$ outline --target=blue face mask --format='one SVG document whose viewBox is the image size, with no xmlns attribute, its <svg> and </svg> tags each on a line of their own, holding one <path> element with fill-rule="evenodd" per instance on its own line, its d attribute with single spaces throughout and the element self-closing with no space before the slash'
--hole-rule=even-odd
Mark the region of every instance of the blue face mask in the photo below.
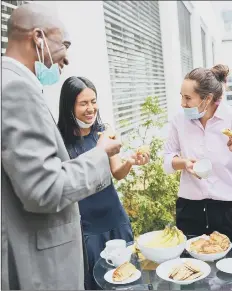
<svg viewBox="0 0 232 291">
<path fill-rule="evenodd" d="M 194 120 L 199 119 L 203 117 L 207 111 L 207 106 L 208 106 L 207 104 L 203 112 L 199 112 L 198 106 L 199 107 L 201 105 L 204 100 L 196 107 L 188 108 L 183 108 L 185 116 L 190 120 Z"/>
<path fill-rule="evenodd" d="M 59 81 L 60 76 L 59 67 L 57 63 L 52 65 L 50 68 L 48 68 L 41 62 L 36 61 L 35 64 L 35 72 L 37 77 L 43 86 L 44 85 L 50 85 L 54 84 Z"/>
<path fill-rule="evenodd" d="M 43 31 L 41 31 L 42 34 L 44 39 L 41 43 L 42 57 L 42 62 L 41 60 L 37 45 L 36 44 L 36 49 L 39 61 L 36 61 L 35 64 L 35 73 L 38 79 L 42 85 L 51 85 L 56 83 L 59 81 L 60 75 L 59 65 L 57 63 L 53 64 L 53 61 L 51 56 L 50 51 L 47 44 Z M 52 64 L 50 68 L 47 68 L 44 63 L 44 48 L 43 41 L 45 42 L 50 59 L 51 63 Z"/>
</svg>

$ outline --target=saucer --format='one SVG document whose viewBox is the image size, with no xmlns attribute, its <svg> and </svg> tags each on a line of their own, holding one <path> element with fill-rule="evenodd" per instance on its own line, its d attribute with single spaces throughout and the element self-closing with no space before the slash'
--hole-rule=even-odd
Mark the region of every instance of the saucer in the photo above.
<svg viewBox="0 0 232 291">
<path fill-rule="evenodd" d="M 226 258 L 224 259 L 223 259 L 219 261 L 216 263 L 216 267 L 221 271 L 229 274 L 232 274 L 232 258 Z"/>
<path fill-rule="evenodd" d="M 106 259 L 105 249 L 100 253 L 100 257 L 104 259 Z"/>
</svg>

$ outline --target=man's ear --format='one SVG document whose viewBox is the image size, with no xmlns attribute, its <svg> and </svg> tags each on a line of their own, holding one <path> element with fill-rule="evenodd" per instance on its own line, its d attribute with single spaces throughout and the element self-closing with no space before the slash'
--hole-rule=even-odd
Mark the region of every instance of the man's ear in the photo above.
<svg viewBox="0 0 232 291">
<path fill-rule="evenodd" d="M 35 28 L 32 33 L 32 38 L 35 44 L 35 46 L 36 44 L 38 48 L 43 49 L 44 47 L 44 43 L 43 36 L 41 30 L 42 29 L 36 28 Z"/>
</svg>

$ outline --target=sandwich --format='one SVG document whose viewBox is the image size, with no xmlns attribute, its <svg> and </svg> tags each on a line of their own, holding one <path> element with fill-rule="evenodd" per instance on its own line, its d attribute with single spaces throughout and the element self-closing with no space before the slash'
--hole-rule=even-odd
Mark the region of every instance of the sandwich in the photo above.
<svg viewBox="0 0 232 291">
<path fill-rule="evenodd" d="M 203 275 L 203 274 L 199 268 L 191 263 L 191 261 L 187 260 L 186 262 L 173 268 L 171 272 L 169 274 L 169 278 L 170 278 L 177 281 L 182 281 L 193 280 Z"/>
<path fill-rule="evenodd" d="M 110 139 L 115 139 L 116 138 L 116 134 L 115 133 L 112 129 L 111 127 L 107 127 L 103 132 L 98 132 L 98 134 L 99 138 L 102 134 L 106 134 Z"/>
<path fill-rule="evenodd" d="M 137 269 L 136 268 L 134 265 L 128 262 L 125 263 L 116 268 L 114 272 L 112 277 L 114 282 L 121 282 L 129 278 L 134 275 Z"/>
<path fill-rule="evenodd" d="M 150 152 L 150 149 L 148 145 L 145 145 L 141 146 L 137 149 L 136 153 L 140 155 L 147 154 L 151 153 Z"/>
<path fill-rule="evenodd" d="M 227 129 L 223 129 L 222 132 L 224 134 L 229 137 L 232 137 L 232 130 L 228 128 Z"/>
</svg>

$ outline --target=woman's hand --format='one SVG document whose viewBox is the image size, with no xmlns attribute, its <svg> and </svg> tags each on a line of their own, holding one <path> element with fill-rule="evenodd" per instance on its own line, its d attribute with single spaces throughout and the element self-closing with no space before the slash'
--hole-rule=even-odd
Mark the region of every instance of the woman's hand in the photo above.
<svg viewBox="0 0 232 291">
<path fill-rule="evenodd" d="M 137 154 L 132 154 L 131 157 L 128 158 L 127 161 L 128 162 L 133 166 L 134 165 L 140 165 L 138 166 L 144 165 L 148 163 L 150 159 L 150 155 L 147 153 L 141 154 L 135 153 Z"/>
<path fill-rule="evenodd" d="M 185 167 L 186 171 L 199 179 L 202 179 L 194 172 L 193 167 L 196 162 L 196 159 L 186 159 L 185 162 Z"/>
<path fill-rule="evenodd" d="M 228 140 L 227 146 L 228 146 L 230 151 L 232 152 L 232 137 L 229 137 L 229 142 Z"/>
</svg>

